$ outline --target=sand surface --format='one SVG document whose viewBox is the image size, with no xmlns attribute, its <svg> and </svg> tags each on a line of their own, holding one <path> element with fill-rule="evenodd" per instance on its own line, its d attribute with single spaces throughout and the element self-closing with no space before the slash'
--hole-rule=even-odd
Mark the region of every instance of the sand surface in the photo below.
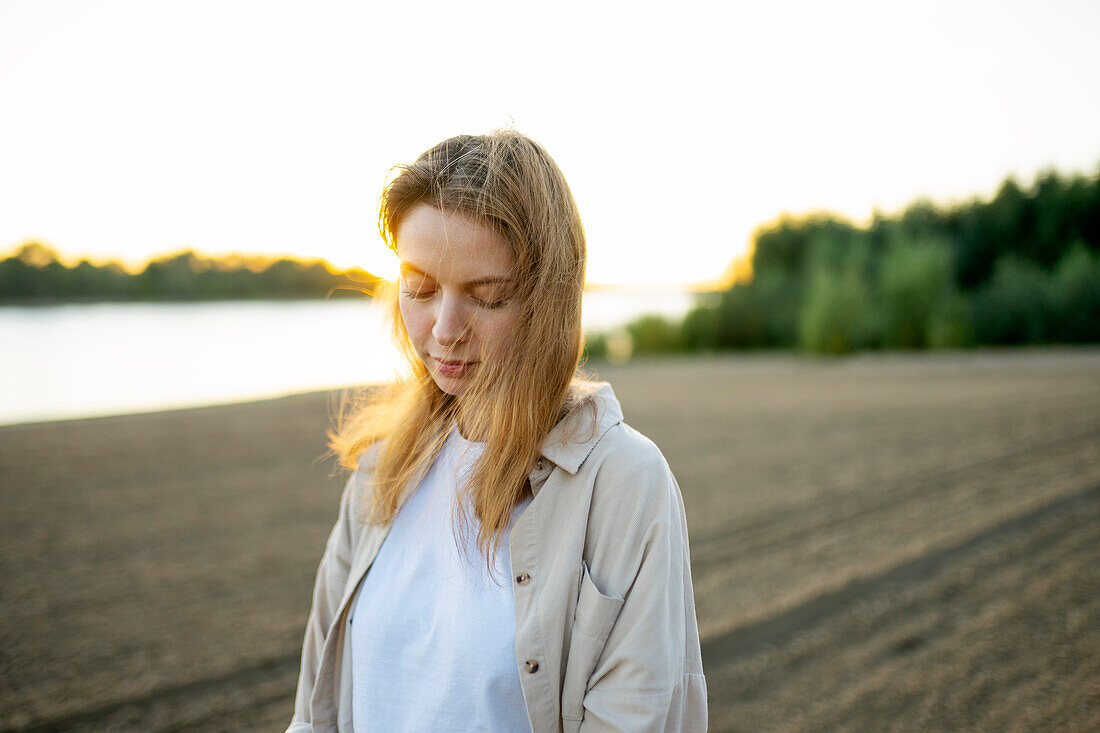
<svg viewBox="0 0 1100 733">
<path fill-rule="evenodd" d="M 693 574 L 710 698 L 712 730 L 1100 730 L 1100 348 L 861 356 L 831 361 L 772 355 L 656 360 L 598 369 L 615 387 L 628 421 L 663 448 L 683 490 L 691 534 Z M 313 578 L 344 481 L 323 453 L 333 396 L 312 394 L 242 405 L 0 428 L 0 730 L 275 731 L 288 723 Z"/>
</svg>

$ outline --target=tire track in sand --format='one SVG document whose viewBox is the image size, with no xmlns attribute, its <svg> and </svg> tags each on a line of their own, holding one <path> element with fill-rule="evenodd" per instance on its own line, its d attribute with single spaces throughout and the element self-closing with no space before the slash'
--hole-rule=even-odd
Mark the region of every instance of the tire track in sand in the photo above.
<svg viewBox="0 0 1100 733">
<path fill-rule="evenodd" d="M 956 543 L 913 558 L 879 574 L 853 581 L 838 590 L 820 595 L 782 612 L 702 641 L 703 657 L 707 667 L 723 666 L 769 647 L 778 647 L 827 618 L 844 612 L 869 597 L 895 587 L 919 582 L 972 553 L 984 545 L 1027 532 L 1047 520 L 1063 513 L 1076 511 L 1100 500 L 1100 483 L 1061 498 L 1053 500 L 1034 510 L 1011 518 Z"/>
</svg>

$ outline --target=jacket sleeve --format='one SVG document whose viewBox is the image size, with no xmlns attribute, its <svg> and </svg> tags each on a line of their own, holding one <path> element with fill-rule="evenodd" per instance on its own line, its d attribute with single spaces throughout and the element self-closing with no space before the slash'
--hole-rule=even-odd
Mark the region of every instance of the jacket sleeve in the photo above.
<svg viewBox="0 0 1100 733">
<path fill-rule="evenodd" d="M 594 510 L 607 522 L 615 523 L 602 540 L 591 547 L 591 592 L 606 597 L 597 602 L 606 604 L 608 599 L 623 599 L 584 694 L 581 731 L 705 731 L 707 727 L 707 699 L 691 580 L 686 517 L 680 490 L 667 464 L 654 445 L 650 460 L 633 461 L 623 475 L 613 478 L 614 492 L 593 492 Z"/>
<path fill-rule="evenodd" d="M 322 651 L 333 621 L 339 610 L 353 554 L 352 547 L 353 535 L 351 502 L 353 489 L 361 468 L 351 474 L 342 495 L 338 518 L 330 534 L 317 572 L 312 599 L 312 605 L 305 631 L 294 713 L 286 733 L 308 733 L 312 731 L 311 716 L 311 699 L 322 657 Z"/>
</svg>

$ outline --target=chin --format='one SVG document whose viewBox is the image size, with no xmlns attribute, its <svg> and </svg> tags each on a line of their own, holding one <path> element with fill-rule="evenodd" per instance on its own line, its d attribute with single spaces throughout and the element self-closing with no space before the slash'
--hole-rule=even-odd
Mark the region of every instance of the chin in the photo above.
<svg viewBox="0 0 1100 733">
<path fill-rule="evenodd" d="M 466 391 L 466 385 L 462 379 L 456 379 L 432 373 L 432 377 L 437 387 L 442 391 L 452 396 L 459 397 Z"/>
</svg>

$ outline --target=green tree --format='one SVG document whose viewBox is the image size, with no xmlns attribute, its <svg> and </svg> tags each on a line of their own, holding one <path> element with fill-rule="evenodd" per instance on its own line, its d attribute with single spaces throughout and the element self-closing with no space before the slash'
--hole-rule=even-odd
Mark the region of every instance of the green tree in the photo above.
<svg viewBox="0 0 1100 733">
<path fill-rule="evenodd" d="M 936 330 L 936 340 L 951 340 L 949 322 L 954 308 L 953 270 L 949 245 L 941 241 L 907 242 L 898 240 L 889 247 L 880 267 L 878 292 L 881 308 L 883 345 L 888 348 L 923 348 L 931 344 L 934 325 Z"/>
<path fill-rule="evenodd" d="M 656 315 L 648 315 L 637 319 L 628 324 L 626 328 L 631 340 L 633 354 L 658 353 L 665 353 L 679 350 L 684 347 L 680 325 Z"/>
<path fill-rule="evenodd" d="M 1050 276 L 1037 265 L 1011 253 L 998 260 L 991 280 L 974 295 L 974 318 L 975 338 L 979 343 L 1002 344 L 1024 344 L 1045 342 L 1050 339 L 1053 308 L 1050 286 Z"/>
<path fill-rule="evenodd" d="M 799 320 L 799 344 L 804 350 L 815 353 L 841 354 L 850 352 L 867 345 L 869 328 L 867 319 L 872 310 L 870 306 L 870 292 L 864 277 L 858 268 L 850 266 L 840 273 L 826 267 L 818 267 L 810 274 L 810 282 Z"/>
<path fill-rule="evenodd" d="M 1093 255 L 1082 242 L 1078 241 L 1059 262 L 1052 278 L 1050 293 L 1053 316 L 1054 336 L 1061 341 L 1075 343 L 1100 343 L 1100 255 Z"/>
</svg>

